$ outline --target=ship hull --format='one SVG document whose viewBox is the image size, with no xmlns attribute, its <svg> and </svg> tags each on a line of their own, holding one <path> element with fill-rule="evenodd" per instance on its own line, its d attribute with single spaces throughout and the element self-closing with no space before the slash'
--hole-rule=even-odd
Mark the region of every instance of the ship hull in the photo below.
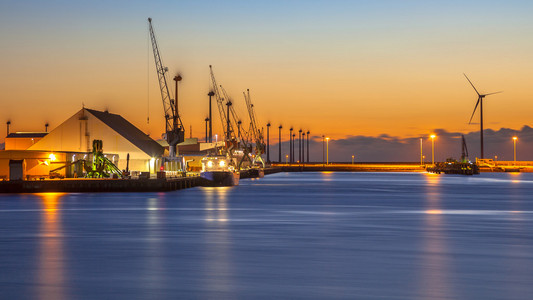
<svg viewBox="0 0 533 300">
<path fill-rule="evenodd" d="M 240 174 L 238 173 L 227 171 L 207 171 L 205 172 L 201 172 L 200 177 L 204 179 L 205 184 L 208 186 L 236 186 L 239 184 Z"/>
</svg>

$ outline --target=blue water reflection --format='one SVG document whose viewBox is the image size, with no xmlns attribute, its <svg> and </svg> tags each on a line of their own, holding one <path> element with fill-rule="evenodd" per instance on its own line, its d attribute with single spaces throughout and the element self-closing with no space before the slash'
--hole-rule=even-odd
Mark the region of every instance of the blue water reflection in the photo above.
<svg viewBox="0 0 533 300">
<path fill-rule="evenodd" d="M 258 180 L 242 180 L 240 186 L 231 188 L 196 188 L 167 193 L 0 195 L 0 298 L 79 299 L 270 299 L 274 298 L 331 299 L 528 299 L 533 292 L 533 200 L 533 174 L 484 174 L 472 177 L 406 173 L 281 173 Z"/>
</svg>

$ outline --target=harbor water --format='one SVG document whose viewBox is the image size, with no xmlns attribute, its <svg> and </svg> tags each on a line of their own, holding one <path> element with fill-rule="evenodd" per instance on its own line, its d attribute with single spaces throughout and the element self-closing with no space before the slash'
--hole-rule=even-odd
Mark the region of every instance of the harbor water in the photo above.
<svg viewBox="0 0 533 300">
<path fill-rule="evenodd" d="M 420 173 L 318 173 L 279 173 L 260 179 L 242 179 L 238 187 L 199 187 L 166 193 L 20 194 L 0 194 L 0 299 L 532 299 L 533 289 L 533 174 L 485 173 L 477 176 L 439 175 Z"/>
</svg>

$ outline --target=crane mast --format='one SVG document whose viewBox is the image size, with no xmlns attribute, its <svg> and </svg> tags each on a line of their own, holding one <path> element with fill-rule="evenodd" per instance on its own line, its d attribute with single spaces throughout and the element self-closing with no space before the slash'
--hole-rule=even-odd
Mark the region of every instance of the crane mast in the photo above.
<svg viewBox="0 0 533 300">
<path fill-rule="evenodd" d="M 156 68 L 163 105 L 166 123 L 165 130 L 165 138 L 169 145 L 169 156 L 172 157 L 176 156 L 177 150 L 176 145 L 184 141 L 184 129 L 182 121 L 179 115 L 176 101 L 171 97 L 167 83 L 166 73 L 168 72 L 168 68 L 163 66 L 152 24 L 152 19 L 148 17 L 150 35 Z"/>
<path fill-rule="evenodd" d="M 254 105 L 251 101 L 250 92 L 247 88 L 247 93 L 243 92 L 247 107 L 250 120 L 250 128 L 251 136 L 255 143 L 255 153 L 254 157 L 253 162 L 260 161 L 264 168 L 264 162 L 261 156 L 265 151 L 265 147 L 263 133 L 262 131 L 258 129 L 256 120 L 255 115 Z"/>
<path fill-rule="evenodd" d="M 224 96 L 219 89 L 219 87 L 217 84 L 212 67 L 210 64 L 209 69 L 210 67 L 210 72 L 212 83 L 212 90 L 215 96 L 216 101 L 220 116 L 220 119 L 222 123 L 222 129 L 223 127 L 225 134 L 229 133 L 231 134 L 233 132 L 231 124 L 228 120 L 229 116 L 226 116 L 225 108 L 226 104 L 224 102 Z"/>
</svg>

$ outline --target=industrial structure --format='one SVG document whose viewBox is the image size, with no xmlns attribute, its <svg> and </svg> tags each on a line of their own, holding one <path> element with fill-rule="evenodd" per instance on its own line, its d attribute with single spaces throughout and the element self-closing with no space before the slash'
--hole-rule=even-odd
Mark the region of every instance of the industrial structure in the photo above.
<svg viewBox="0 0 533 300">
<path fill-rule="evenodd" d="M 163 147 L 121 116 L 116 114 L 85 108 L 84 107 L 48 133 L 11 133 L 6 137 L 5 150 L 0 152 L 0 178 L 10 179 L 10 162 L 17 160 L 19 164 L 25 166 L 22 172 L 25 178 L 48 178 L 51 171 L 64 165 L 86 158 L 93 153 L 93 140 L 101 140 L 103 144 L 103 154 L 122 171 L 128 169 L 135 173 L 147 172 L 154 173 L 165 151 Z M 67 177 L 73 177 L 79 175 L 74 166 L 58 170 L 58 176 Z"/>
</svg>

